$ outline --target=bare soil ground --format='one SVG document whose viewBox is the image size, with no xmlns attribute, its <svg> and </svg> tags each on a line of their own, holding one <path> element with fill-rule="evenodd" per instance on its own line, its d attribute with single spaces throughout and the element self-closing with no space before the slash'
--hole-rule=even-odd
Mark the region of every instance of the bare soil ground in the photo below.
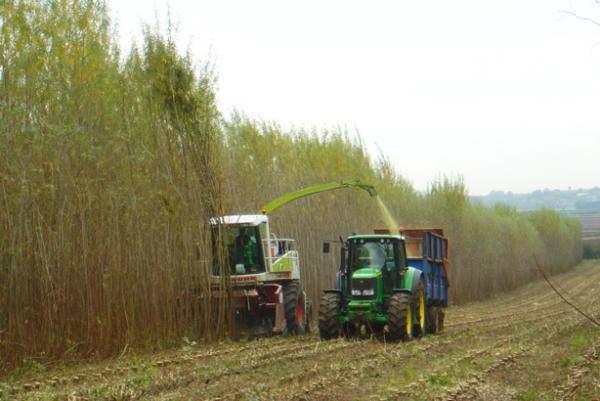
<svg viewBox="0 0 600 401">
<path fill-rule="evenodd" d="M 316 334 L 286 338 L 278 337 L 246 342 L 216 344 L 208 347 L 189 344 L 181 350 L 144 357 L 125 357 L 99 364 L 88 364 L 74 367 L 26 372 L 0 384 L 1 400 L 279 400 L 513 400 L 524 401 L 563 400 L 600 401 L 600 330 L 562 301 L 542 280 L 490 300 L 447 309 L 445 332 L 406 343 L 387 343 L 369 339 L 320 342 Z M 550 278 L 570 300 L 596 319 L 600 318 L 600 262 L 585 262 L 572 272 Z"/>
</svg>

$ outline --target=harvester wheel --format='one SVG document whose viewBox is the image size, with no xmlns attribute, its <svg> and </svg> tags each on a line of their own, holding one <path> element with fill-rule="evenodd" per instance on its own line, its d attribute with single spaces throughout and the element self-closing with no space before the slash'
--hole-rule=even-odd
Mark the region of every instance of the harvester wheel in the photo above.
<svg viewBox="0 0 600 401">
<path fill-rule="evenodd" d="M 304 295 L 299 283 L 294 282 L 284 286 L 284 305 L 286 325 L 285 334 L 292 335 L 303 334 L 305 329 L 305 310 Z"/>
<path fill-rule="evenodd" d="M 414 331 L 416 336 L 424 336 L 428 330 L 426 322 L 428 309 L 426 305 L 425 293 L 425 289 L 424 280 L 420 279 L 415 294 L 414 308 L 416 316 L 416 323 Z"/>
<path fill-rule="evenodd" d="M 340 327 L 338 317 L 341 305 L 341 295 L 338 293 L 325 293 L 322 298 L 319 309 L 318 323 L 320 338 L 324 340 L 327 340 L 338 337 L 340 333 Z"/>
<path fill-rule="evenodd" d="M 312 320 L 313 314 L 312 303 L 308 298 L 306 301 L 305 320 L 304 329 L 304 333 L 310 333 L 312 330 Z"/>
<path fill-rule="evenodd" d="M 388 325 L 389 336 L 392 340 L 396 340 L 400 339 L 406 341 L 412 339 L 413 335 L 411 296 L 407 293 L 395 293 L 390 299 L 388 309 L 389 320 Z"/>
</svg>

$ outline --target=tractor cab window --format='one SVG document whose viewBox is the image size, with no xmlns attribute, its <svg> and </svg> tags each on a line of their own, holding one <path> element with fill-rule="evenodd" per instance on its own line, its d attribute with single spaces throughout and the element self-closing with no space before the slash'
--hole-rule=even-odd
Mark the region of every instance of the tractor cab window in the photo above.
<svg viewBox="0 0 600 401">
<path fill-rule="evenodd" d="M 386 262 L 385 266 L 389 269 L 393 269 L 396 268 L 395 252 L 395 248 L 396 248 L 395 244 L 390 242 L 386 242 L 384 245 L 386 253 Z"/>
<path fill-rule="evenodd" d="M 223 229 L 224 241 L 227 253 L 227 259 L 229 263 L 231 275 L 252 274 L 261 273 L 265 271 L 264 261 L 261 248 L 261 238 L 259 228 L 255 226 L 244 226 L 234 227 L 230 226 Z"/>
<path fill-rule="evenodd" d="M 369 242 L 355 243 L 352 252 L 352 262 L 351 266 L 353 270 L 364 268 L 381 268 L 386 265 L 387 255 L 386 245 L 378 242 L 370 241 Z"/>
</svg>

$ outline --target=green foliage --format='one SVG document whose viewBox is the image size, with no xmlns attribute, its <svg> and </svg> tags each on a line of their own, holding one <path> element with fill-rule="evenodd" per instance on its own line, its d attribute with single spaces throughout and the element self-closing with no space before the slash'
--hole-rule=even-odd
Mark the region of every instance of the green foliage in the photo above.
<svg viewBox="0 0 600 401">
<path fill-rule="evenodd" d="M 449 376 L 447 372 L 441 372 L 443 373 L 429 375 L 428 379 L 427 379 L 429 383 L 433 385 L 437 385 L 443 387 L 447 386 L 449 384 L 450 380 Z"/>
<path fill-rule="evenodd" d="M 521 401 L 535 401 L 539 399 L 539 395 L 537 392 L 531 391 L 524 391 L 526 392 L 521 392 L 516 395 L 516 400 Z"/>
<path fill-rule="evenodd" d="M 560 366 L 566 369 L 585 361 L 585 358 L 581 356 L 576 356 L 568 355 L 562 359 Z"/>
<path fill-rule="evenodd" d="M 595 339 L 597 334 L 593 330 L 590 334 L 590 332 L 581 331 L 576 334 L 571 340 L 569 344 L 570 348 L 577 349 L 592 344 Z"/>
<path fill-rule="evenodd" d="M 505 203 L 498 203 L 494 205 L 494 210 L 497 215 L 503 217 L 511 218 L 515 217 L 519 214 L 518 213 L 515 207 Z"/>
<path fill-rule="evenodd" d="M 581 225 L 578 220 L 562 217 L 555 211 L 548 209 L 542 209 L 528 213 L 529 221 L 533 224 L 537 231 L 544 246 L 544 252 L 538 256 L 541 260 L 545 268 L 553 272 L 560 271 L 573 260 L 581 260 L 582 254 L 581 236 L 582 234 Z"/>
<path fill-rule="evenodd" d="M 18 375 L 30 374 L 37 375 L 44 373 L 46 370 L 46 366 L 32 359 L 25 358 L 21 362 L 19 366 L 14 370 L 13 374 Z"/>
<path fill-rule="evenodd" d="M 197 348 L 198 344 L 196 341 L 191 340 L 187 337 L 183 337 L 183 344 L 180 349 L 184 352 L 190 352 Z"/>
<path fill-rule="evenodd" d="M 600 239 L 596 239 L 592 240 L 586 240 L 583 244 L 583 258 L 586 259 L 599 259 L 600 257 Z"/>
</svg>

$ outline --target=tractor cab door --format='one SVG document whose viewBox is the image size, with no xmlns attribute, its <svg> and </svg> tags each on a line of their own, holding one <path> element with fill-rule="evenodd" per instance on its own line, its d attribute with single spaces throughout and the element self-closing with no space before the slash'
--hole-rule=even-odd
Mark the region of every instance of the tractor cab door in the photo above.
<svg viewBox="0 0 600 401">
<path fill-rule="evenodd" d="M 399 272 L 398 265 L 398 245 L 396 241 L 385 243 L 386 258 L 386 262 L 384 268 L 382 269 L 383 283 L 383 288 L 384 294 L 391 294 L 393 289 L 397 286 L 399 277 L 398 272 Z"/>
<path fill-rule="evenodd" d="M 395 256 L 396 264 L 395 277 L 394 288 L 401 288 L 403 285 L 403 275 L 406 270 L 407 266 L 406 251 L 405 244 L 403 240 L 395 242 Z"/>
<path fill-rule="evenodd" d="M 388 256 L 388 261 L 386 264 L 388 275 L 384 275 L 384 290 L 387 294 L 389 292 L 391 293 L 394 288 L 399 288 L 402 283 L 402 275 L 406 267 L 406 257 L 404 243 L 401 241 L 395 241 L 391 244 Z"/>
</svg>

